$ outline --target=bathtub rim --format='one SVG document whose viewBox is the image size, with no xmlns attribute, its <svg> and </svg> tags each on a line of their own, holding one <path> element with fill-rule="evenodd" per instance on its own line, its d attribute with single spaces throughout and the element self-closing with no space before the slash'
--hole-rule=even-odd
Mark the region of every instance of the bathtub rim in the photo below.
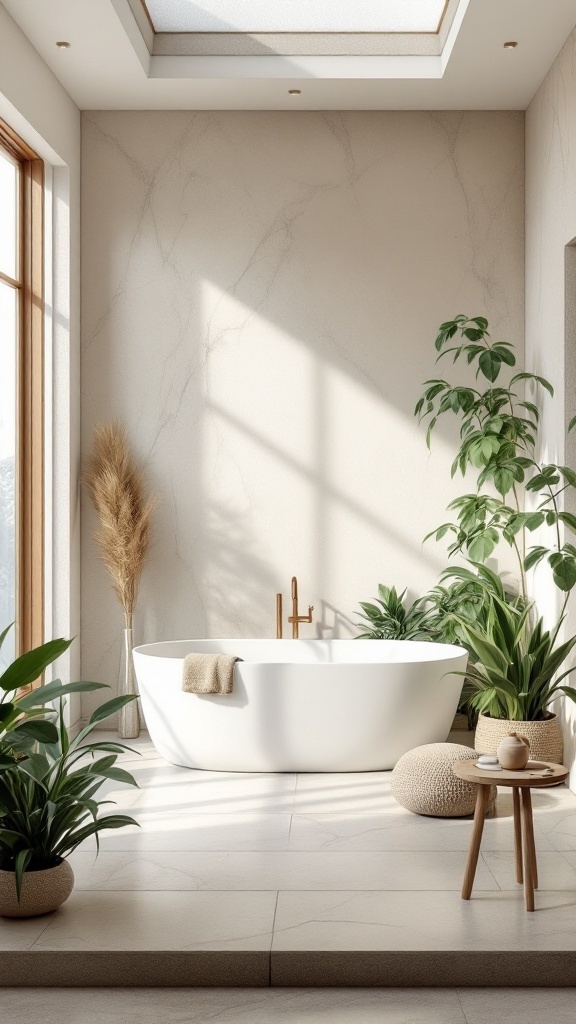
<svg viewBox="0 0 576 1024">
<path fill-rule="evenodd" d="M 458 661 L 464 656 L 468 657 L 468 652 L 463 646 L 432 641 L 398 640 L 381 640 L 346 638 L 325 639 L 319 638 L 284 639 L 278 640 L 269 637 L 257 638 L 234 638 L 214 637 L 171 640 L 142 644 L 134 647 L 131 652 L 140 656 L 179 661 L 184 659 L 185 654 L 162 652 L 159 648 L 177 647 L 183 645 L 216 643 L 221 644 L 255 643 L 290 645 L 294 644 L 303 645 L 304 649 L 309 644 L 323 645 L 344 643 L 364 645 L 382 644 L 402 645 L 402 649 L 418 648 L 423 653 L 428 651 L 432 657 L 408 658 L 396 661 L 377 660 L 371 661 L 343 661 L 319 662 L 311 660 L 283 661 L 268 661 L 265 656 L 257 660 L 242 659 L 240 664 L 266 666 L 291 665 L 312 666 L 316 668 L 333 668 L 337 666 L 385 666 L 434 663 L 443 662 L 447 664 Z M 191 650 L 185 653 L 199 653 Z"/>
</svg>

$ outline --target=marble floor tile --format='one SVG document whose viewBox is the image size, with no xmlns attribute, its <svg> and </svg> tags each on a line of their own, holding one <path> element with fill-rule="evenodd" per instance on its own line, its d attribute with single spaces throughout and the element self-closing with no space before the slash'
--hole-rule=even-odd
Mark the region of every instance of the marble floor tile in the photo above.
<svg viewBox="0 0 576 1024">
<path fill-rule="evenodd" d="M 120 830 L 103 831 L 100 836 L 100 849 L 104 851 L 165 851 L 169 852 L 188 851 L 259 851 L 288 849 L 291 814 L 262 814 L 252 813 L 228 814 L 192 813 L 175 810 L 159 812 L 130 808 L 130 814 L 138 822 L 138 826 L 128 826 Z M 91 838 L 82 845 L 81 850 L 96 850 L 95 839 Z"/>
<path fill-rule="evenodd" d="M 544 1020 L 554 1024 L 573 1024 L 576 1017 L 574 989 L 567 988 L 553 989 L 516 989 L 487 988 L 473 989 L 458 989 L 459 998 L 468 1024 L 487 1024 L 492 1021 L 504 1024 L 538 1024 Z"/>
<path fill-rule="evenodd" d="M 289 843 L 290 850 L 312 850 L 325 852 L 384 851 L 468 851 L 472 828 L 472 819 L 442 819 L 425 817 L 407 813 L 375 813 L 303 814 L 297 813 L 292 816 Z M 513 818 L 498 817 L 486 820 L 481 849 L 509 851 L 514 849 Z M 538 833 L 538 849 L 552 851 L 554 847 L 544 835 Z"/>
<path fill-rule="evenodd" d="M 3 1010 L 10 1024 L 210 1024 L 363 1024 L 467 1024 L 456 990 L 443 989 L 272 989 L 47 989 L 2 989 Z"/>
<path fill-rule="evenodd" d="M 296 787 L 294 809 L 296 813 L 338 813 L 342 812 L 371 813 L 377 812 L 398 813 L 403 812 L 392 795 L 390 783 L 391 772 L 364 772 L 362 773 L 317 773 L 299 774 Z"/>
<path fill-rule="evenodd" d="M 272 949 L 279 950 L 484 950 L 489 949 L 576 950 L 576 892 L 538 892 L 536 896 L 536 913 L 526 913 L 521 890 L 514 892 L 475 893 L 470 901 L 463 901 L 457 892 L 283 892 L 279 894 Z"/>
<path fill-rule="evenodd" d="M 576 851 L 576 808 L 572 811 L 566 810 L 553 812 L 547 815 L 540 815 L 539 819 L 535 819 L 553 848 L 559 851 Z"/>
<path fill-rule="evenodd" d="M 268 950 L 270 945 L 277 893 L 271 892 L 99 892 L 76 891 L 52 918 L 33 946 L 33 950 Z"/>
<path fill-rule="evenodd" d="M 196 811 L 225 814 L 250 813 L 289 813 L 293 811 L 296 782 L 296 774 L 248 774 L 205 771 L 143 761 L 137 764 L 133 762 L 123 765 L 132 771 L 139 788 L 128 787 L 114 782 L 105 784 L 101 790 L 107 799 L 115 801 L 117 810 L 129 811 L 135 809 L 161 812 L 170 809 L 183 813 Z"/>
<path fill-rule="evenodd" d="M 543 831 L 547 831 L 563 814 L 576 813 L 576 796 L 566 785 L 562 785 L 540 789 L 536 788 L 531 790 L 531 798 L 535 822 L 537 822 Z M 512 815 L 512 794 L 510 788 L 500 787 L 498 793 L 498 799 L 497 803 L 498 813 L 508 816 Z"/>
<path fill-rule="evenodd" d="M 41 935 L 52 919 L 54 915 L 46 915 L 38 918 L 22 919 L 13 919 L 0 917 L 0 951 L 28 950 Z"/>
<path fill-rule="evenodd" d="M 103 852 L 96 858 L 92 853 L 76 852 L 71 859 L 78 889 L 133 891 L 174 890 L 232 890 L 236 891 L 285 890 L 349 890 L 356 887 L 365 890 L 460 890 L 465 867 L 466 854 L 462 852 L 441 852 L 325 853 L 311 852 L 215 853 L 159 852 Z M 474 887 L 479 891 L 493 891 L 499 888 L 494 876 L 484 862 L 479 861 Z M 574 870 L 565 862 L 566 875 Z M 549 854 L 561 859 L 561 854 Z"/>
<path fill-rule="evenodd" d="M 573 862 L 569 862 L 570 854 L 564 854 L 557 852 L 542 852 L 540 836 L 536 840 L 539 889 L 552 891 L 557 890 L 576 891 L 576 854 Z M 515 857 L 514 852 L 488 852 L 483 849 L 482 857 L 502 890 L 514 890 L 520 888 L 515 879 Z"/>
</svg>

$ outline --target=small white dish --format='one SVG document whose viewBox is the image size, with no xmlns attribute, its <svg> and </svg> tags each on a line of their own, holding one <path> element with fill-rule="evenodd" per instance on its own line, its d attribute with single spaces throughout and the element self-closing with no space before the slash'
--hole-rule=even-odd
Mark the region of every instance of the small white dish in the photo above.
<svg viewBox="0 0 576 1024">
<path fill-rule="evenodd" d="M 479 762 L 476 762 L 476 767 L 483 770 L 495 772 L 502 771 L 502 768 L 500 764 L 483 764 Z"/>
</svg>

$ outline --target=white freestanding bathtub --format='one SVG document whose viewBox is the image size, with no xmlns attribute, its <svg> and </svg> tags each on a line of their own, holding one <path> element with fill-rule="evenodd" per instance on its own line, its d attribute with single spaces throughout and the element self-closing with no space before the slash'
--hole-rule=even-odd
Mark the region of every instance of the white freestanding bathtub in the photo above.
<svg viewBox="0 0 576 1024">
<path fill-rule="evenodd" d="M 174 764 L 201 769 L 246 772 L 349 772 L 391 769 L 402 754 L 420 744 L 446 740 L 457 707 L 467 655 L 461 647 L 423 642 L 364 640 L 239 640 L 180 641 L 149 644 L 134 649 L 134 661 L 146 723 L 157 752 Z M 233 692 L 229 695 L 195 695 L 181 691 L 183 658 L 191 652 L 236 654 L 242 660 L 235 665 Z"/>
</svg>

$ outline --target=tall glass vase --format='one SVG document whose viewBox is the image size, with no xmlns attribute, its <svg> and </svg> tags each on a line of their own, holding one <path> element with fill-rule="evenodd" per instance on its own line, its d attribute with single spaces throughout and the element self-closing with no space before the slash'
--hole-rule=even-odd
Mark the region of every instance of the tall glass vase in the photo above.
<svg viewBox="0 0 576 1024">
<path fill-rule="evenodd" d="M 131 625 L 123 630 L 123 649 L 122 668 L 119 683 L 119 695 L 137 694 L 132 652 L 133 646 L 133 630 Z M 119 713 L 118 730 L 118 736 L 124 739 L 137 738 L 140 732 L 140 719 L 138 705 L 138 700 L 133 700 L 121 709 Z"/>
</svg>

